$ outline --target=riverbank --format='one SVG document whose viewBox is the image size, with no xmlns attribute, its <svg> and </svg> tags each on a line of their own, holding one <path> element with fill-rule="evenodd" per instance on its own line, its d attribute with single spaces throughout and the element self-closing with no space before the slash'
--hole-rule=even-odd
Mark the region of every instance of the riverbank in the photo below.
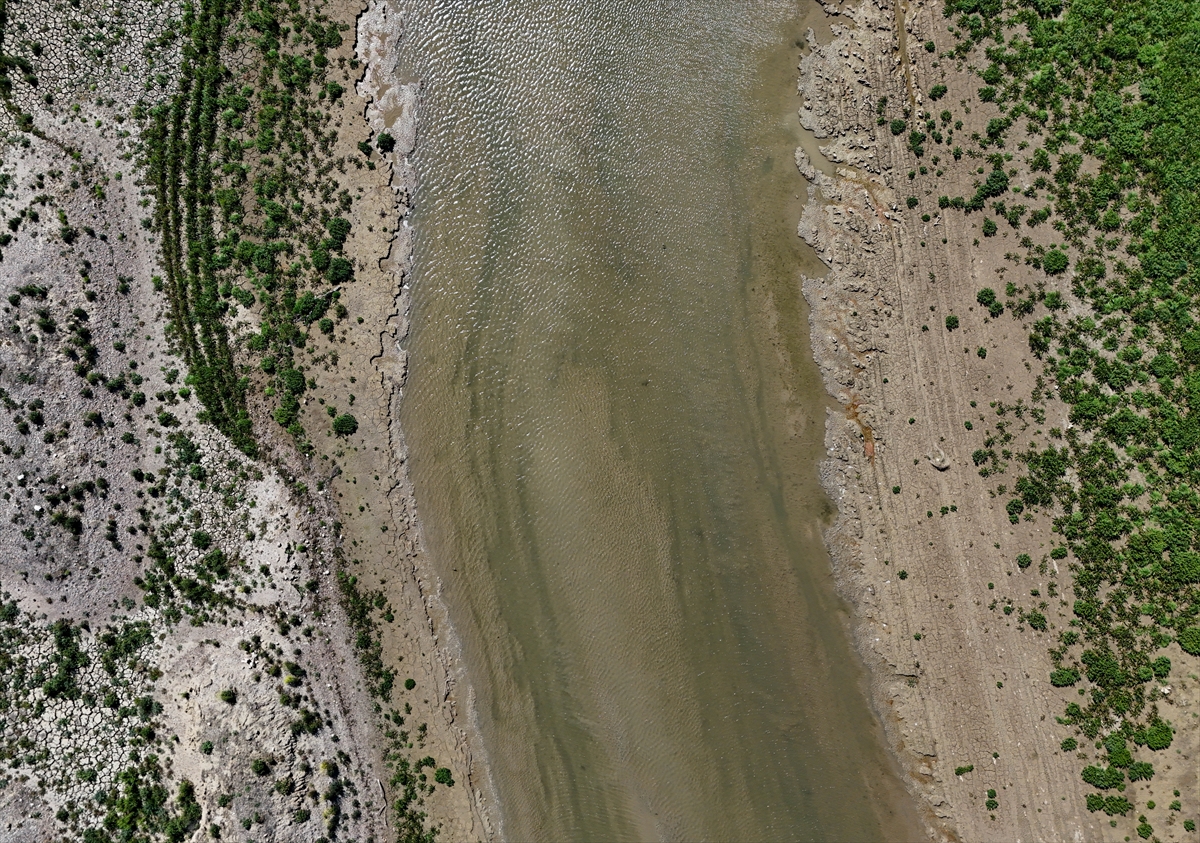
<svg viewBox="0 0 1200 843">
<path fill-rule="evenodd" d="M 999 480 L 1012 484 L 1019 475 L 1013 455 L 1046 428 L 1069 429 L 1067 406 L 1051 397 L 1032 409 L 1029 396 L 1045 389 L 1028 342 L 1030 318 L 990 312 L 981 289 L 994 289 L 1012 310 L 1012 297 L 1070 290 L 1070 284 L 1038 272 L 1015 257 L 1020 236 L 1000 217 L 1000 232 L 984 215 L 950 211 L 939 198 L 978 193 L 984 158 L 975 141 L 992 131 L 1003 111 L 976 90 L 981 83 L 967 63 L 949 56 L 956 45 L 939 3 L 897 7 L 868 3 L 831 7 L 833 41 L 813 47 L 801 62 L 801 123 L 819 139 L 820 152 L 837 167 L 832 177 L 815 168 L 798 150 L 797 165 L 810 181 L 810 199 L 798 231 L 830 269 L 825 276 L 805 279 L 804 294 L 810 304 L 813 350 L 830 393 L 842 409 L 829 414 L 826 427 L 828 457 L 820 469 L 839 516 L 826 534 L 841 592 L 855 605 L 856 643 L 873 675 L 873 690 L 892 748 L 906 770 L 931 833 L 940 840 L 1121 839 L 1132 821 L 1085 808 L 1090 790 L 1079 777 L 1086 756 L 1076 753 L 1072 730 L 1055 722 L 1075 688 L 1054 688 L 1046 652 L 1071 623 L 1071 580 L 1048 518 L 1030 520 L 1016 516 Z M 1160 765 L 1154 792 L 1162 805 L 1195 783 L 1194 774 Z M 1169 693 L 1179 722 L 1196 697 L 1196 680 L 1174 677 Z M 1049 225 L 1023 232 L 1022 250 L 1044 248 L 1062 236 Z M 1195 735 L 1178 731 L 1173 763 L 1183 769 L 1196 747 Z M 1034 177 L 1011 174 L 1029 196 Z M 1019 164 L 1034 151 L 1009 147 Z"/>
<path fill-rule="evenodd" d="M 410 678 L 416 685 L 403 691 L 406 725 L 392 734 L 406 734 L 451 771 L 456 786 L 439 788 L 425 799 L 424 809 L 445 840 L 488 840 L 498 834 L 484 752 L 473 722 L 473 697 L 461 666 L 458 643 L 441 598 L 437 575 L 429 567 L 408 469 L 408 448 L 398 419 L 407 375 L 407 355 L 401 346 L 408 334 L 411 300 L 408 276 L 411 270 L 414 232 L 407 220 L 419 178 L 409 159 L 418 141 L 420 82 L 401 83 L 398 66 L 405 29 L 398 9 L 384 0 L 374 0 L 356 17 L 354 54 L 363 67 L 340 134 L 349 153 L 359 141 L 370 143 L 382 134 L 394 138 L 394 149 L 374 151 L 373 167 L 355 170 L 342 180 L 345 187 L 360 194 L 351 223 L 356 235 L 346 250 L 356 266 L 358 283 L 345 291 L 344 302 L 362 317 L 357 336 L 340 358 L 335 378 L 323 384 L 330 394 L 357 394 L 362 445 L 351 451 L 334 444 L 341 465 L 330 486 L 338 490 L 346 555 L 354 558 L 350 568 L 362 593 L 381 595 L 396 620 L 378 625 L 382 662 L 396 670 L 396 685 Z"/>
</svg>

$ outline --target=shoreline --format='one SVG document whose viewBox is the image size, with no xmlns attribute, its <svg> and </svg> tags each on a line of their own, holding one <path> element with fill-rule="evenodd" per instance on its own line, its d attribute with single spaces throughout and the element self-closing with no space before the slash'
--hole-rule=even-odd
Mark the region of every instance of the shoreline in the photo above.
<svg viewBox="0 0 1200 843">
<path fill-rule="evenodd" d="M 875 130 L 877 102 L 883 96 L 921 108 L 918 78 L 936 78 L 927 59 L 910 45 L 904 58 L 899 47 L 946 30 L 932 5 L 910 10 L 899 38 L 893 9 L 868 2 L 852 8 L 828 7 L 834 39 L 822 45 L 809 33 L 810 50 L 800 64 L 801 125 L 813 134 L 836 175 L 827 175 L 798 148 L 796 164 L 811 186 L 798 232 L 830 269 L 824 277 L 804 279 L 803 292 L 809 304 L 812 350 L 829 393 L 845 412 L 828 411 L 821 481 L 839 514 L 824 532 L 838 589 L 853 610 L 853 640 L 870 674 L 872 701 L 930 834 L 934 839 L 1110 839 L 1117 832 L 1082 810 L 1083 791 L 1073 757 L 1060 751 L 1047 714 L 1057 710 L 1042 679 L 1013 692 L 1002 689 L 1010 674 L 1041 669 L 1046 645 L 1016 632 L 984 604 L 998 593 L 983 587 L 987 579 L 1019 589 L 989 551 L 974 550 L 970 535 L 1001 538 L 1012 544 L 1049 543 L 1046 527 L 1016 537 L 998 503 L 988 499 L 970 464 L 970 438 L 958 416 L 971 398 L 993 400 L 997 372 L 1017 397 L 1032 381 L 1019 348 L 995 348 L 995 332 L 976 331 L 996 365 L 950 362 L 952 339 L 937 343 L 945 312 L 966 313 L 999 254 L 969 255 L 969 233 L 937 245 L 937 226 L 972 228 L 974 223 L 937 219 L 915 231 L 902 212 L 901 190 L 920 195 L 920 181 L 902 186 L 903 140 Z M 1004 809 L 991 816 L 984 808 L 985 789 L 997 790 Z M 956 503 L 954 512 L 934 515 L 942 501 Z M 950 281 L 925 281 L 926 262 L 930 278 L 949 270 Z"/>
<path fill-rule="evenodd" d="M 364 103 L 363 116 L 372 136 L 386 130 L 396 138 L 396 149 L 386 158 L 387 188 L 393 195 L 390 211 L 396 223 L 386 250 L 365 253 L 377 262 L 382 276 L 392 278 L 392 305 L 384 317 L 377 351 L 369 360 L 379 386 L 390 466 L 390 486 L 385 492 L 398 533 L 394 543 L 402 548 L 404 585 L 386 587 L 387 569 L 381 566 L 376 572 L 387 593 L 400 598 L 408 590 L 409 604 L 418 603 L 419 622 L 402 636 L 407 640 L 410 632 L 423 639 L 417 649 L 430 648 L 421 654 L 436 689 L 436 701 L 460 768 L 467 771 L 465 785 L 469 795 L 469 817 L 459 805 L 456 815 L 433 814 L 434 820 L 449 821 L 451 837 L 457 840 L 466 832 L 486 840 L 503 839 L 495 797 L 486 752 L 478 730 L 474 691 L 469 683 L 459 641 L 441 597 L 441 583 L 429 560 L 408 468 L 408 448 L 399 418 L 407 375 L 407 353 L 402 346 L 410 330 L 411 293 L 408 279 L 411 272 L 415 233 L 407 219 L 418 184 L 418 174 L 408 158 L 416 147 L 419 128 L 420 82 L 400 83 L 395 79 L 405 32 L 403 18 L 389 0 L 372 0 L 357 17 L 355 52 L 364 67 L 355 90 Z M 411 659 L 417 651 L 394 638 L 383 646 L 395 656 L 398 649 Z M 466 726 L 458 724 L 460 704 L 465 708 Z"/>
</svg>

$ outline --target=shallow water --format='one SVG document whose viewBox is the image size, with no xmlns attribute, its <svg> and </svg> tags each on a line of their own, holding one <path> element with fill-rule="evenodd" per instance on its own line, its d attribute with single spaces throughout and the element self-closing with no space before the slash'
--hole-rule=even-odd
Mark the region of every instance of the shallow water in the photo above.
<svg viewBox="0 0 1200 843">
<path fill-rule="evenodd" d="M 822 270 L 794 233 L 804 189 L 791 158 L 799 137 L 794 90 L 799 40 L 816 8 L 780 2 L 499 0 L 489 3 L 406 0 L 406 76 L 425 82 L 419 149 L 411 368 L 403 417 L 426 535 L 464 651 L 508 839 L 520 840 L 911 840 L 916 826 L 868 706 L 819 533 L 830 508 L 816 481 L 826 398 L 810 356 L 798 273 Z"/>
</svg>

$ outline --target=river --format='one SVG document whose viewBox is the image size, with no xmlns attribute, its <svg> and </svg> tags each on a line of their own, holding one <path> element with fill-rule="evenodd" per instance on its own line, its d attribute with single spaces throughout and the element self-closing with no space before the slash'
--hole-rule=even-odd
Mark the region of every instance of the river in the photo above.
<svg viewBox="0 0 1200 843">
<path fill-rule="evenodd" d="M 405 0 L 405 77 L 423 81 L 416 204 L 410 373 L 402 416 L 425 534 L 463 650 L 507 838 L 515 840 L 914 840 L 917 824 L 872 712 L 819 533 L 831 509 L 816 480 L 827 400 L 811 356 L 798 276 L 823 270 L 794 232 L 805 190 L 791 157 L 799 138 L 795 71 L 806 26 L 824 27 L 816 4 L 739 0 L 492 0 Z"/>
</svg>

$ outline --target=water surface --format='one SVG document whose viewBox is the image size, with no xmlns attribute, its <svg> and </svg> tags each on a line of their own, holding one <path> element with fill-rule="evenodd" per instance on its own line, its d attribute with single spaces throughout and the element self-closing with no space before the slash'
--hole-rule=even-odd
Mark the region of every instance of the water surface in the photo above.
<svg viewBox="0 0 1200 843">
<path fill-rule="evenodd" d="M 912 840 L 915 826 L 867 703 L 819 533 L 829 507 L 816 482 L 826 398 L 810 356 L 798 274 L 822 269 L 794 234 L 803 187 L 791 159 L 797 140 L 795 69 L 807 5 L 739 0 L 407 1 L 406 75 L 423 80 L 411 364 L 404 415 L 419 508 L 479 701 L 479 715 L 508 838 L 516 840 Z"/>
</svg>

